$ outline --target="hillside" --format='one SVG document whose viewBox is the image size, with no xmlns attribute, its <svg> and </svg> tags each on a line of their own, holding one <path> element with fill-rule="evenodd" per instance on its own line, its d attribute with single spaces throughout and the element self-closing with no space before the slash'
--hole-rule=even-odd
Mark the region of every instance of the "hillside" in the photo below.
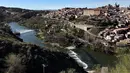
<svg viewBox="0 0 130 73">
<path fill-rule="evenodd" d="M 46 48 L 41 48 L 38 46 L 32 44 L 28 44 L 21 41 L 23 40 L 14 35 L 10 29 L 10 27 L 4 23 L 4 19 L 2 20 L 1 18 L 0 27 L 0 73 L 7 73 L 5 72 L 14 73 L 43 73 L 43 64 L 45 65 L 45 69 L 44 67 L 46 73 L 58 73 L 62 71 L 65 71 L 69 69 L 71 70 L 72 69 L 78 73 L 84 73 L 84 69 L 83 71 L 81 67 L 78 66 L 78 65 L 75 61 L 66 54 L 61 52 L 55 52 L 44 49 Z"/>
</svg>

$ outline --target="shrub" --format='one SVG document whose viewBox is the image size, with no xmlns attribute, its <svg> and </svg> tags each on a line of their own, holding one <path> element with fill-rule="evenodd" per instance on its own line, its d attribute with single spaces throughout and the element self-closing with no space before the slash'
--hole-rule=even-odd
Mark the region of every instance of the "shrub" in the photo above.
<svg viewBox="0 0 130 73">
<path fill-rule="evenodd" d="M 119 59 L 119 61 L 114 68 L 110 69 L 110 73 L 130 73 L 130 54 L 128 54 L 121 56 Z"/>
<path fill-rule="evenodd" d="M 67 69 L 66 71 L 62 71 L 59 73 L 76 73 L 75 70 L 76 69 Z"/>
<path fill-rule="evenodd" d="M 8 68 L 5 73 L 24 73 L 25 69 L 25 66 L 21 64 L 21 59 L 19 55 L 11 54 L 9 54 L 7 58 L 6 56 L 6 60 L 5 60 L 7 64 Z"/>
</svg>

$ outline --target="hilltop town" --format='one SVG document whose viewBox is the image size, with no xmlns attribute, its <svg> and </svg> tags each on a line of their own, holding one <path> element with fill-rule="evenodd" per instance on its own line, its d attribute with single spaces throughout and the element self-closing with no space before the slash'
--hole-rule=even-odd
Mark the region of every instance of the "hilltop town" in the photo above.
<svg viewBox="0 0 130 73">
<path fill-rule="evenodd" d="M 62 19 L 69 20 L 71 22 L 75 21 L 76 20 L 78 21 L 73 23 L 76 23 L 74 24 L 85 25 L 92 25 L 96 27 L 100 26 L 101 27 L 105 27 L 104 30 L 100 31 L 99 32 L 98 36 L 104 39 L 109 42 L 110 42 L 119 46 L 119 45 L 121 46 L 126 45 L 124 46 L 129 45 L 130 41 L 129 43 L 129 35 L 130 37 L 129 29 L 130 13 L 129 7 L 120 7 L 120 5 L 116 4 L 114 5 L 116 6 L 109 5 L 97 8 L 90 8 L 92 9 L 88 8 L 64 8 L 60 10 L 53 12 L 50 13 L 45 16 L 46 17 L 54 18 L 58 19 Z M 91 30 L 90 28 L 89 30 Z M 81 19 L 82 18 L 84 19 Z"/>
<path fill-rule="evenodd" d="M 110 5 L 102 6 L 104 7 L 92 8 L 65 8 L 55 11 L 51 12 L 46 15 L 42 16 L 44 17 L 51 18 L 59 20 L 66 20 L 75 24 L 76 25 L 82 25 L 86 26 L 91 25 L 94 27 L 89 28 L 90 33 L 91 33 L 98 36 L 99 37 L 107 41 L 112 44 L 119 46 L 124 46 L 129 45 L 129 34 L 130 36 L 129 30 L 130 12 L 129 7 L 120 7 L 120 5 L 116 4 L 115 5 L 115 6 L 108 4 Z M 95 27 L 101 27 L 99 28 L 93 28 Z M 97 30 L 99 32 L 97 32 L 93 30 Z"/>
</svg>

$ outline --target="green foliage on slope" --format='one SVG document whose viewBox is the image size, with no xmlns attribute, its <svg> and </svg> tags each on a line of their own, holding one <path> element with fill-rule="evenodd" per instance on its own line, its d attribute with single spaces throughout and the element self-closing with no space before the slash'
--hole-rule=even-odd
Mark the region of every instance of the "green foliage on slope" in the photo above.
<svg viewBox="0 0 130 73">
<path fill-rule="evenodd" d="M 116 66 L 113 68 L 111 69 L 110 67 L 110 73 L 130 73 L 130 54 L 125 54 L 119 57 L 119 62 L 117 62 Z"/>
</svg>

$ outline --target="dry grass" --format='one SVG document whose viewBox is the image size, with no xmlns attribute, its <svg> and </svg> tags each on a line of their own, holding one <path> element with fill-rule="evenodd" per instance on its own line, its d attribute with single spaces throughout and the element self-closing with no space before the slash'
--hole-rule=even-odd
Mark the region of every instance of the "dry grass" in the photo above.
<svg viewBox="0 0 130 73">
<path fill-rule="evenodd" d="M 17 55 L 13 54 L 9 54 L 9 55 L 10 56 L 6 57 L 6 61 L 8 68 L 5 73 L 24 73 L 25 70 L 25 66 L 21 64 L 21 58 Z"/>
</svg>

